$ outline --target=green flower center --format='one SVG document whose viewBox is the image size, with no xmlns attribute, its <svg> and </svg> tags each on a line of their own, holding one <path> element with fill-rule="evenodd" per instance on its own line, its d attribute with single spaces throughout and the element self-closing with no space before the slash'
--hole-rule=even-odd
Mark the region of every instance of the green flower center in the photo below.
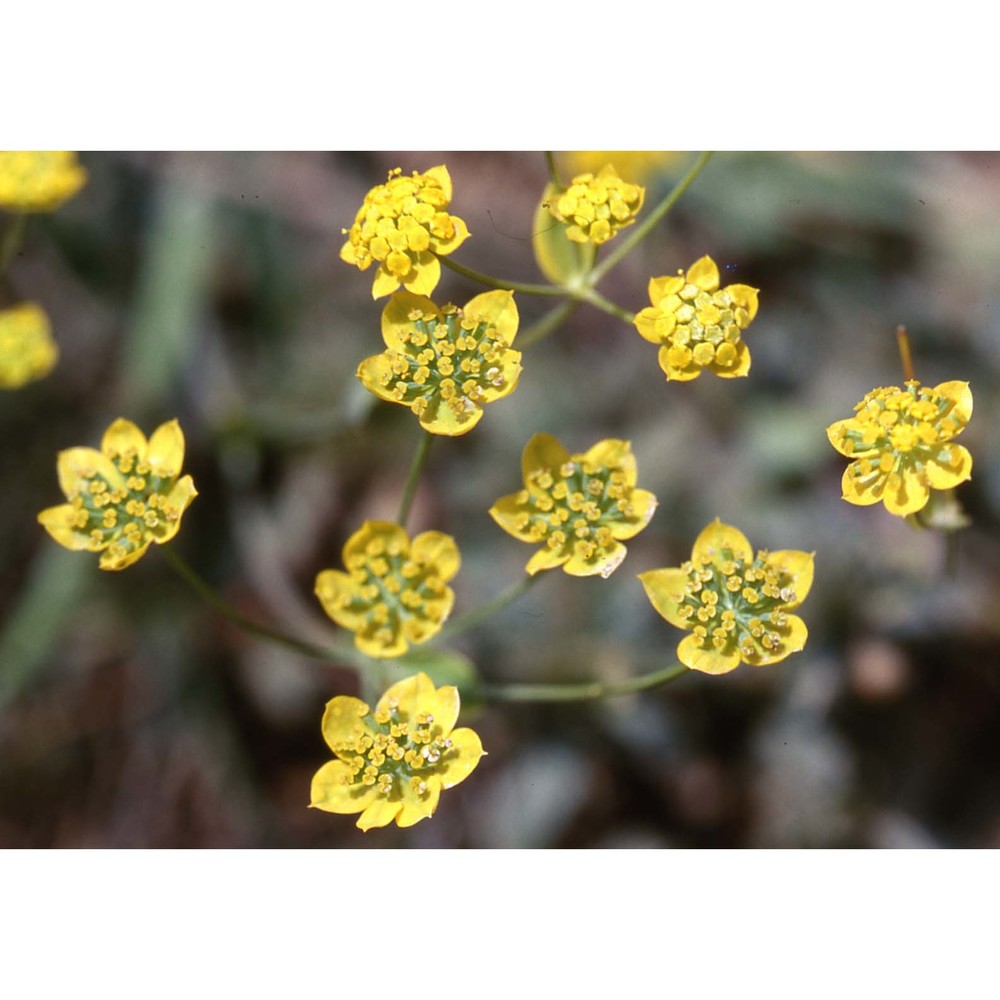
<svg viewBox="0 0 1000 1000">
<path fill-rule="evenodd" d="M 382 375 L 382 384 L 390 389 L 395 401 L 408 405 L 417 416 L 434 417 L 436 409 L 442 405 L 449 407 L 457 417 L 468 416 L 487 401 L 487 393 L 503 389 L 507 385 L 508 371 L 519 355 L 508 347 L 494 327 L 485 322 L 476 323 L 466 318 L 456 306 L 444 306 L 442 320 L 415 309 L 410 314 L 411 328 L 402 330 L 398 336 L 405 346 L 405 352 L 388 351 L 392 370 Z"/>
<path fill-rule="evenodd" d="M 438 630 L 449 604 L 447 587 L 434 567 L 410 559 L 407 552 L 376 538 L 368 542 L 364 553 L 354 553 L 346 559 L 346 567 L 354 584 L 351 594 L 342 598 L 343 607 L 353 613 L 364 615 L 364 624 L 356 631 L 362 636 L 384 646 L 392 645 L 402 632 L 409 641 L 417 643 Z"/>
<path fill-rule="evenodd" d="M 598 466 L 573 458 L 556 469 L 542 469 L 531 472 L 526 479 L 528 488 L 517 494 L 517 503 L 523 507 L 516 523 L 517 530 L 530 532 L 531 541 L 542 541 L 551 551 L 568 557 L 575 555 L 583 561 L 593 563 L 603 558 L 615 542 L 610 525 L 616 523 L 636 523 L 636 514 L 632 501 L 632 491 L 624 471 Z M 611 575 L 614 565 L 602 575 Z"/>
<path fill-rule="evenodd" d="M 388 707 L 366 716 L 355 728 L 352 740 L 337 748 L 336 753 L 351 769 L 350 783 L 377 787 L 380 794 L 386 797 L 399 798 L 407 788 L 412 796 L 424 797 L 428 792 L 426 778 L 437 771 L 443 762 L 457 753 L 450 738 L 433 735 L 434 717 L 428 713 L 419 713 L 411 720 L 401 715 L 396 704 L 391 703 Z"/>
<path fill-rule="evenodd" d="M 723 549 L 720 564 L 706 558 L 698 564 L 690 560 L 680 567 L 688 574 L 685 597 L 678 607 L 678 614 L 689 622 L 702 647 L 728 653 L 737 647 L 744 661 L 751 663 L 783 652 L 783 644 L 789 632 L 786 609 L 798 600 L 789 577 L 768 563 L 768 552 L 761 550 L 748 566 L 728 549 Z"/>
<path fill-rule="evenodd" d="M 161 540 L 181 515 L 181 511 L 166 499 L 177 477 L 162 477 L 154 473 L 146 461 L 138 460 L 135 451 L 130 449 L 124 453 L 110 456 L 125 484 L 117 487 L 97 472 L 85 477 L 78 494 L 69 501 L 76 511 L 74 528 L 78 531 L 89 534 L 93 542 L 107 548 L 110 558 L 120 558 L 142 547 L 150 540 Z"/>
</svg>

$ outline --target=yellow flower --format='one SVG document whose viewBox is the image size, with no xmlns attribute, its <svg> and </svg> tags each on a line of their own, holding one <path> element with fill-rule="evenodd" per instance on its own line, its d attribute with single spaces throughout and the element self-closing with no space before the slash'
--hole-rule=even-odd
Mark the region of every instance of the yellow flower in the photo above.
<svg viewBox="0 0 1000 1000">
<path fill-rule="evenodd" d="M 576 576 L 600 575 L 606 579 L 624 560 L 627 550 L 621 541 L 633 537 L 647 525 L 658 503 L 653 493 L 635 488 L 638 467 L 629 442 L 611 439 L 600 441 L 584 453 L 570 455 L 555 437 L 542 433 L 531 438 L 522 455 L 523 490 L 500 498 L 488 512 L 506 532 L 527 543 L 544 543 L 525 566 L 529 575 L 561 565 L 566 573 Z"/>
<path fill-rule="evenodd" d="M 572 242 L 600 245 L 611 239 L 620 229 L 632 224 L 642 206 L 645 192 L 643 187 L 623 181 L 609 163 L 596 174 L 584 173 L 574 177 L 568 188 L 549 205 L 550 212 L 557 220 L 569 224 L 565 234 Z"/>
<path fill-rule="evenodd" d="M 606 164 L 611 164 L 619 171 L 638 180 L 643 180 L 670 169 L 683 157 L 680 152 L 654 151 L 569 151 L 561 154 L 561 159 L 565 162 L 572 173 L 596 172 Z"/>
<path fill-rule="evenodd" d="M 511 291 L 493 291 L 478 295 L 461 308 L 449 304 L 439 308 L 428 298 L 405 292 L 394 293 L 382 314 L 382 334 L 388 350 L 363 361 L 356 372 L 364 387 L 382 399 L 408 406 L 428 432 L 454 437 L 469 432 L 481 419 L 485 405 L 513 393 L 521 373 L 521 353 L 510 349 L 518 328 L 518 311 Z"/>
<path fill-rule="evenodd" d="M 57 542 L 69 549 L 101 552 L 100 569 L 121 571 L 142 557 L 151 543 L 163 544 L 173 538 L 179 529 L 182 515 L 197 494 L 191 476 L 178 478 L 184 459 L 184 437 L 176 419 L 160 425 L 148 440 L 133 422 L 119 418 L 104 432 L 100 451 L 87 447 L 75 447 L 59 452 L 57 466 L 59 481 L 68 503 L 42 510 L 37 519 Z"/>
<path fill-rule="evenodd" d="M 642 338 L 661 345 L 658 361 L 668 380 L 692 380 L 706 369 L 723 378 L 745 377 L 751 366 L 750 352 L 742 339 L 742 333 L 754 318 L 758 308 L 758 290 L 744 284 L 733 284 L 720 289 L 720 277 L 717 265 L 710 257 L 704 256 L 692 265 L 686 275 L 666 276 L 651 279 L 648 288 L 652 306 L 642 309 L 635 317 L 635 325 Z"/>
<path fill-rule="evenodd" d="M 59 357 L 58 347 L 52 337 L 48 317 L 40 307 L 33 303 L 25 303 L 18 306 L 0 311 L 0 388 L 13 389 L 48 375 L 54 367 Z"/>
<path fill-rule="evenodd" d="M 64 151 L 0 151 L 0 207 L 16 212 L 49 212 L 57 209 L 80 190 L 86 181 L 87 173 L 78 163 L 76 153 Z"/>
<path fill-rule="evenodd" d="M 322 724 L 324 738 L 337 758 L 322 766 L 312 780 L 311 807 L 338 814 L 361 813 L 356 825 L 363 830 L 385 826 L 394 820 L 399 827 L 409 827 L 435 813 L 441 790 L 456 786 L 474 770 L 485 753 L 478 735 L 469 728 L 454 729 L 460 706 L 459 691 L 451 685 L 436 689 L 427 674 L 419 673 L 391 686 L 378 702 L 374 714 L 366 703 L 351 696 L 337 696 L 327 703 Z"/>
<path fill-rule="evenodd" d="M 692 559 L 678 568 L 652 570 L 638 575 L 656 612 L 676 627 L 694 631 L 679 643 L 676 655 L 686 667 L 712 674 L 728 673 L 744 662 L 756 667 L 774 663 L 803 648 L 808 635 L 805 623 L 791 612 L 803 602 L 811 587 L 814 570 L 813 554 L 792 550 L 754 552 L 744 534 L 717 519 L 700 533 L 693 547 Z"/>
<path fill-rule="evenodd" d="M 966 427 L 974 405 L 967 381 L 951 381 L 940 384 L 932 389 L 912 380 L 905 383 L 905 388 L 891 387 L 873 389 L 855 408 L 855 417 L 833 423 L 827 430 L 830 442 L 837 451 L 852 459 L 842 478 L 843 499 L 857 505 L 871 505 L 882 501 L 890 513 L 903 516 L 917 512 L 927 504 L 931 489 L 948 490 L 971 477 L 972 457 L 966 448 L 950 442 Z"/>
<path fill-rule="evenodd" d="M 446 167 L 441 165 L 419 175 L 415 170 L 411 177 L 403 176 L 400 167 L 390 171 L 387 183 L 369 191 L 351 229 L 342 231 L 349 237 L 340 252 L 340 258 L 364 271 L 375 261 L 378 265 L 371 296 L 376 299 L 392 292 L 401 286 L 414 293 L 426 295 L 433 291 L 441 277 L 438 257 L 448 255 L 458 248 L 469 235 L 465 221 L 446 212 L 452 198 L 452 183 Z"/>
<path fill-rule="evenodd" d="M 403 528 L 393 522 L 368 521 L 348 540 L 343 550 L 343 560 L 347 572 L 325 569 L 316 578 L 315 592 L 326 612 L 336 624 L 355 633 L 355 646 L 371 657 L 396 657 L 406 652 L 410 643 L 418 644 L 426 641 L 439 632 L 454 604 L 454 592 L 445 584 L 456 575 L 461 563 L 455 539 L 441 532 L 429 531 L 418 535 L 411 541 Z"/>
</svg>

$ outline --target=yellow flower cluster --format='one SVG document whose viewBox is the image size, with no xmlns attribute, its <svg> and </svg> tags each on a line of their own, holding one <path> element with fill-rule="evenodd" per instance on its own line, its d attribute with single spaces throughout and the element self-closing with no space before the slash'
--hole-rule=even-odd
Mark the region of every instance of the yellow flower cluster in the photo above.
<svg viewBox="0 0 1000 1000">
<path fill-rule="evenodd" d="M 414 171 L 412 176 L 404 176 L 399 168 L 390 171 L 387 183 L 374 188 L 368 192 L 351 228 L 343 231 L 349 238 L 340 251 L 341 259 L 365 271 L 374 261 L 378 265 L 371 295 L 376 299 L 391 293 L 401 286 L 416 294 L 429 295 L 440 280 L 440 263 L 437 257 L 449 254 L 459 247 L 469 235 L 465 221 L 446 212 L 452 198 L 452 183 L 446 167 L 442 165 L 420 174 Z"/>
<path fill-rule="evenodd" d="M 561 154 L 560 158 L 572 173 L 596 172 L 605 165 L 611 164 L 621 173 L 641 181 L 673 168 L 683 155 L 679 152 L 661 151 L 569 151 Z"/>
<path fill-rule="evenodd" d="M 365 702 L 350 696 L 336 696 L 327 705 L 322 724 L 323 735 L 336 758 L 322 766 L 312 781 L 311 807 L 338 814 L 361 813 L 356 826 L 365 831 L 395 822 L 400 827 L 408 827 L 434 814 L 442 790 L 458 785 L 475 769 L 484 753 L 479 736 L 469 728 L 454 729 L 460 709 L 459 691 L 453 686 L 436 687 L 426 674 L 419 673 L 391 686 L 378 702 L 374 714 Z"/>
<path fill-rule="evenodd" d="M 758 290 L 744 284 L 734 284 L 721 288 L 718 266 L 709 256 L 704 256 L 692 265 L 686 275 L 679 271 L 676 276 L 665 276 L 651 279 L 648 288 L 651 306 L 643 309 L 635 316 L 634 323 L 640 335 L 649 341 L 660 345 L 659 364 L 669 380 L 692 380 L 706 370 L 724 378 L 745 377 L 751 366 L 750 354 L 741 334 L 754 318 L 758 308 Z"/>
<path fill-rule="evenodd" d="M 40 307 L 33 303 L 25 303 L 12 308 L 0 310 L 0 388 L 13 389 L 48 375 L 56 364 L 59 356 L 58 348 L 52 337 L 48 317 Z"/>
<path fill-rule="evenodd" d="M 832 424 L 827 430 L 829 440 L 837 451 L 852 459 L 842 477 L 843 499 L 857 505 L 871 505 L 882 501 L 889 513 L 904 516 L 920 511 L 927 503 L 932 489 L 947 490 L 971 478 L 972 456 L 966 448 L 951 441 L 963 431 L 971 416 L 974 401 L 967 382 L 959 381 L 944 382 L 931 389 L 912 379 L 903 387 L 882 387 L 869 392 L 855 408 L 855 416 Z"/>
<path fill-rule="evenodd" d="M 527 543 L 545 543 L 528 561 L 526 571 L 531 574 L 561 566 L 569 575 L 582 576 L 600 575 L 606 579 L 624 560 L 627 550 L 621 541 L 633 537 L 647 525 L 658 503 L 652 493 L 636 488 L 637 464 L 629 442 L 611 439 L 600 441 L 584 453 L 571 455 L 558 440 L 547 434 L 537 434 L 527 444 L 521 457 L 525 489 L 498 499 L 489 513 L 508 534 Z"/>
<path fill-rule="evenodd" d="M 0 151 L 0 207 L 14 212 L 29 213 L 54 211 L 81 189 L 87 178 L 87 173 L 78 163 L 76 153 L 65 151 Z"/>
<path fill-rule="evenodd" d="M 142 557 L 151 543 L 163 544 L 173 538 L 179 528 L 182 515 L 197 494 L 191 476 L 179 477 L 184 455 L 184 437 L 176 419 L 158 427 L 148 440 L 133 422 L 120 418 L 110 425 L 103 436 L 100 451 L 87 447 L 74 447 L 59 453 L 57 463 L 59 483 L 69 503 L 42 510 L 37 519 L 55 540 L 68 549 L 101 552 L 100 569 L 121 571 Z"/>
<path fill-rule="evenodd" d="M 518 326 L 518 313 L 511 291 L 491 291 L 475 297 L 461 309 L 449 304 L 440 309 L 428 298 L 402 292 L 394 293 L 382 315 L 382 331 L 387 350 L 362 362 L 356 374 L 367 389 L 384 400 L 408 406 L 428 432 L 453 436 L 468 432 L 481 420 L 484 405 L 509 395 L 516 387 L 521 370 L 521 354 L 511 348 Z"/>
<path fill-rule="evenodd" d="M 639 577 L 655 610 L 675 627 L 693 631 L 678 645 L 677 656 L 686 667 L 712 674 L 728 673 L 742 662 L 757 666 L 774 663 L 803 648 L 807 638 L 806 624 L 791 612 L 803 602 L 811 587 L 814 569 L 813 554 L 792 550 L 754 552 L 743 532 L 716 519 L 701 532 L 693 547 L 691 559 L 678 568 L 650 570 Z"/>
<path fill-rule="evenodd" d="M 574 242 L 601 245 L 614 237 L 619 230 L 633 223 L 642 206 L 645 192 L 641 186 L 629 183 L 621 179 L 613 166 L 608 164 L 596 174 L 586 173 L 574 177 L 568 188 L 550 203 L 549 210 L 556 219 L 567 224 L 566 236 Z"/>
<path fill-rule="evenodd" d="M 320 572 L 316 579 L 315 592 L 327 614 L 337 624 L 355 633 L 355 643 L 358 649 L 369 656 L 382 658 L 400 656 L 413 644 L 425 642 L 438 632 L 450 613 L 454 602 L 454 593 L 446 584 L 459 572 L 460 556 L 453 538 L 438 531 L 427 531 L 410 540 L 405 530 L 393 522 L 367 521 L 348 540 L 343 550 L 343 560 L 346 572 L 330 569 Z"/>
</svg>

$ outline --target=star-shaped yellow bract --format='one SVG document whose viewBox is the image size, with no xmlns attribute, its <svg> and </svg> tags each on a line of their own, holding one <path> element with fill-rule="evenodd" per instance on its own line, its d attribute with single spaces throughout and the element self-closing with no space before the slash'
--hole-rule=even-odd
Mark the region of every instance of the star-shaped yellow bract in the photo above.
<svg viewBox="0 0 1000 1000">
<path fill-rule="evenodd" d="M 686 667 L 712 674 L 728 673 L 743 662 L 757 667 L 777 662 L 804 647 L 808 635 L 804 621 L 790 612 L 801 604 L 811 588 L 814 569 L 813 554 L 795 550 L 759 551 L 755 554 L 743 532 L 716 519 L 701 532 L 693 547 L 691 560 L 677 568 L 655 569 L 639 575 L 647 595 L 657 612 L 674 626 L 694 632 L 679 643 L 676 655 Z"/>
<path fill-rule="evenodd" d="M 60 452 L 57 461 L 58 479 L 68 503 L 42 510 L 37 519 L 58 543 L 69 549 L 100 552 L 99 568 L 106 570 L 122 570 L 142 558 L 151 543 L 163 544 L 173 538 L 179 529 L 182 515 L 197 494 L 191 476 L 180 477 L 185 448 L 183 434 L 176 419 L 160 425 L 148 440 L 133 422 L 119 417 L 104 433 L 100 451 L 89 447 L 75 447 Z"/>
<path fill-rule="evenodd" d="M 613 238 L 619 230 L 634 223 L 644 201 L 644 187 L 621 180 L 613 165 L 607 164 L 596 173 L 584 173 L 574 177 L 566 190 L 554 196 L 549 205 L 550 212 L 554 218 L 567 224 L 566 235 L 571 241 L 578 243 L 591 243 L 598 246 Z"/>
<path fill-rule="evenodd" d="M 394 293 L 382 315 L 382 331 L 387 350 L 362 362 L 356 374 L 364 386 L 382 399 L 408 406 L 427 432 L 455 437 L 468 432 L 481 420 L 484 406 L 508 395 L 515 389 L 521 372 L 521 354 L 511 348 L 520 321 L 512 292 L 497 290 L 478 295 L 461 308 L 449 304 L 439 308 L 428 298 L 405 292 Z"/>
<path fill-rule="evenodd" d="M 629 442 L 615 439 L 601 440 L 584 453 L 570 454 L 558 440 L 547 433 L 533 435 L 522 454 L 522 471 L 525 489 L 498 499 L 489 513 L 505 531 L 524 542 L 543 544 L 525 565 L 528 574 L 561 566 L 568 575 L 608 577 L 620 564 L 628 551 L 621 541 L 633 537 L 647 525 L 658 503 L 653 493 L 637 488 L 637 465 Z"/>
<path fill-rule="evenodd" d="M 454 604 L 454 592 L 445 584 L 457 574 L 460 564 L 459 552 L 453 537 L 436 531 L 423 532 L 410 540 L 404 528 L 392 521 L 366 521 L 344 546 L 343 559 L 346 572 L 330 569 L 321 571 L 316 578 L 315 592 L 326 612 L 335 623 L 353 632 L 357 648 L 369 656 L 383 658 L 400 656 L 413 644 L 425 642 L 440 631 Z"/>
<path fill-rule="evenodd" d="M 440 279 L 440 256 L 449 255 L 470 236 L 465 221 L 446 212 L 452 198 L 452 183 L 446 167 L 442 165 L 405 177 L 399 167 L 390 172 L 386 184 L 379 185 L 368 192 L 351 228 L 343 231 L 349 238 L 340 251 L 341 259 L 365 271 L 373 262 L 378 265 L 371 296 L 376 299 L 403 287 L 416 294 L 430 295 Z"/>
<path fill-rule="evenodd" d="M 680 270 L 677 275 L 651 278 L 648 288 L 651 305 L 637 312 L 634 322 L 638 331 L 646 340 L 660 345 L 659 364 L 669 380 L 692 380 L 706 370 L 724 378 L 745 377 L 751 366 L 750 354 L 741 334 L 754 318 L 758 308 L 758 290 L 743 284 L 735 284 L 720 288 L 720 275 L 716 263 L 707 255 L 694 262 L 685 276 Z"/>
<path fill-rule="evenodd" d="M 311 807 L 338 814 L 361 813 L 356 825 L 363 830 L 386 826 L 394 820 L 399 827 L 408 827 L 434 814 L 442 790 L 458 785 L 475 769 L 484 753 L 479 736 L 470 728 L 454 728 L 460 709 L 459 691 L 453 686 L 436 687 L 426 674 L 419 673 L 391 686 L 378 702 L 374 714 L 365 702 L 351 696 L 337 696 L 328 702 L 322 724 L 323 736 L 336 757 L 318 770 L 312 781 Z"/>
<path fill-rule="evenodd" d="M 59 357 L 58 347 L 52 337 L 48 315 L 35 303 L 24 303 L 15 307 L 0 310 L 0 388 L 7 389 L 17 388 L 48 375 L 54 367 Z"/>
<path fill-rule="evenodd" d="M 76 152 L 60 151 L 0 151 L 0 208 L 19 213 L 51 212 L 57 209 L 80 190 L 87 180 L 87 172 L 78 164 Z"/>
<path fill-rule="evenodd" d="M 972 458 L 968 449 L 951 441 L 967 426 L 973 407 L 972 393 L 966 381 L 951 381 L 929 388 L 912 379 L 903 387 L 885 387 L 872 390 L 855 408 L 855 417 L 833 423 L 827 430 L 829 440 L 837 451 L 852 459 L 842 477 L 843 499 L 855 505 L 871 505 L 882 501 L 889 513 L 904 516 L 915 513 L 927 504 L 931 490 L 948 490 L 971 478 Z"/>
</svg>

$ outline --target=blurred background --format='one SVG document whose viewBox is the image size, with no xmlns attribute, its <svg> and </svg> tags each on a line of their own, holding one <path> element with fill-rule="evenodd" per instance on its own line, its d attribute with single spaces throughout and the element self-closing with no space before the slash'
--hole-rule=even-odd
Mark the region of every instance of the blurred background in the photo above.
<svg viewBox="0 0 1000 1000">
<path fill-rule="evenodd" d="M 339 567 L 342 545 L 365 518 L 393 517 L 420 430 L 407 410 L 371 398 L 354 378 L 358 362 L 383 348 L 370 277 L 339 261 L 338 252 L 366 192 L 397 166 L 408 172 L 446 163 L 454 183 L 452 207 L 473 233 L 454 259 L 501 278 L 541 281 L 531 253 L 532 216 L 548 176 L 541 153 L 82 154 L 89 184 L 55 215 L 32 217 L 25 245 L 8 273 L 15 292 L 48 310 L 62 359 L 50 377 L 0 396 L 0 847 L 344 847 L 609 848 L 1000 847 L 1000 430 L 1000 155 L 960 153 L 718 153 L 660 227 L 598 287 L 630 312 L 648 305 L 646 283 L 711 254 L 729 281 L 760 288 L 760 312 L 745 336 L 754 362 L 748 379 L 666 383 L 651 346 L 630 325 L 581 307 L 556 334 L 526 350 L 517 393 L 491 406 L 470 435 L 435 442 L 408 527 L 454 534 L 462 553 L 455 614 L 473 608 L 519 578 L 532 549 L 501 532 L 486 512 L 496 498 L 520 488 L 519 454 L 532 433 L 547 430 L 576 452 L 607 436 L 632 440 L 641 486 L 657 494 L 659 510 L 608 581 L 547 573 L 521 601 L 453 642 L 488 682 L 618 680 L 672 664 L 681 635 L 650 607 L 635 574 L 684 561 L 699 530 L 716 516 L 739 527 L 756 547 L 816 551 L 816 583 L 801 611 L 811 633 L 805 650 L 776 666 L 713 677 L 692 673 L 655 692 L 591 705 L 469 705 L 460 722 L 476 727 L 490 756 L 418 827 L 361 833 L 350 818 L 308 810 L 310 777 L 330 757 L 319 728 L 327 699 L 360 692 L 354 670 L 308 659 L 243 633 L 210 609 L 173 573 L 156 547 L 125 573 L 101 573 L 95 556 L 61 550 L 34 521 L 38 510 L 61 502 L 54 455 L 70 445 L 96 445 L 110 420 L 125 415 L 147 431 L 177 416 L 187 436 L 186 468 L 200 490 L 173 545 L 245 615 L 320 643 L 337 633 L 312 594 L 317 571 Z M 974 454 L 973 480 L 956 491 L 972 526 L 946 537 L 839 499 L 844 463 L 824 434 L 874 386 L 902 383 L 894 328 L 907 325 L 920 381 L 969 380 L 976 410 L 960 441 Z M 611 160 L 625 178 L 645 181 L 650 208 L 694 162 L 693 154 L 558 154 L 564 175 Z M 434 300 L 463 303 L 483 289 L 445 269 Z M 545 312 L 546 301 L 517 295 L 523 328 Z"/>
</svg>

